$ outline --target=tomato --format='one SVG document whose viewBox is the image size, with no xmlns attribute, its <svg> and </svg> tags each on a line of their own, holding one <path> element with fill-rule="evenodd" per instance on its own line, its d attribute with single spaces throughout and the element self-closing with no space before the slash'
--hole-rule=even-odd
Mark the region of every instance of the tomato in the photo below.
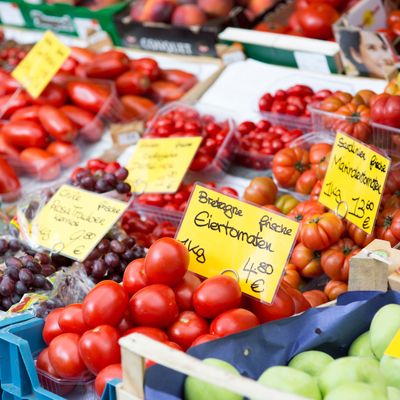
<svg viewBox="0 0 400 400">
<path fill-rule="evenodd" d="M 325 40 L 333 37 L 332 26 L 339 17 L 338 13 L 331 5 L 323 3 L 317 3 L 315 4 L 311 4 L 306 8 L 298 11 L 297 14 L 298 22 L 306 37 Z"/>
<path fill-rule="evenodd" d="M 303 222 L 306 218 L 316 214 L 321 214 L 325 212 L 325 208 L 322 204 L 317 201 L 307 200 L 300 203 L 295 207 L 291 210 L 288 216 L 294 219 L 299 222 Z"/>
<path fill-rule="evenodd" d="M 93 173 L 100 170 L 102 171 L 106 170 L 105 169 L 108 165 L 108 163 L 100 159 L 89 159 L 86 165 L 89 170 Z"/>
<path fill-rule="evenodd" d="M 271 321 L 288 317 L 293 315 L 295 311 L 295 305 L 290 295 L 289 295 L 280 287 L 279 287 L 273 300 L 271 304 L 266 304 L 254 299 L 250 300 L 250 308 L 252 312 L 256 315 L 261 323 L 263 323 Z"/>
<path fill-rule="evenodd" d="M 192 273 L 188 271 L 184 276 L 182 280 L 175 286 L 173 288 L 175 295 L 176 301 L 178 306 L 181 311 L 193 310 L 192 299 L 194 291 L 196 290 L 201 283 L 201 280 L 197 276 Z"/>
<path fill-rule="evenodd" d="M 118 343 L 119 337 L 118 331 L 113 327 L 109 325 L 100 325 L 93 329 L 86 331 L 81 337 L 79 341 L 79 352 L 82 359 L 88 369 L 94 374 L 96 374 L 109 365 L 119 363 L 121 360 L 120 348 Z"/>
<path fill-rule="evenodd" d="M 375 235 L 374 233 L 370 234 L 368 234 L 360 228 L 359 228 L 355 225 L 349 222 L 348 221 L 347 228 L 347 232 L 348 234 L 355 243 L 357 245 L 362 248 L 364 248 L 365 247 L 375 239 Z"/>
<path fill-rule="evenodd" d="M 323 159 L 330 153 L 332 149 L 332 145 L 327 143 L 316 143 L 311 146 L 309 151 L 309 155 L 310 163 L 315 164 L 319 164 L 321 161 Z"/>
<path fill-rule="evenodd" d="M 277 213 L 282 213 L 282 212 L 278 207 L 273 204 L 266 204 L 268 205 L 264 205 L 262 208 L 272 211 L 279 212 Z M 281 197 L 283 197 L 282 195 Z"/>
<path fill-rule="evenodd" d="M 49 135 L 56 140 L 62 140 L 60 141 L 70 142 L 74 141 L 78 134 L 77 129 L 75 125 L 63 112 L 56 108 L 52 106 L 42 106 L 39 110 L 38 115 L 40 122 Z"/>
<path fill-rule="evenodd" d="M 50 362 L 57 374 L 62 378 L 77 378 L 83 375 L 83 373 L 87 370 L 79 353 L 79 347 L 78 347 L 80 336 L 73 333 L 63 333 L 56 337 L 50 342 L 48 354 Z"/>
<path fill-rule="evenodd" d="M 384 192 L 393 194 L 397 191 L 400 191 L 400 169 L 395 169 L 389 171 L 385 184 Z"/>
<path fill-rule="evenodd" d="M 183 71 L 175 69 L 166 69 L 162 71 L 162 79 L 166 81 L 172 82 L 178 85 L 186 90 L 188 90 L 194 86 L 197 82 L 197 77 L 194 75 L 190 73 Z"/>
<path fill-rule="evenodd" d="M 205 318 L 214 318 L 223 312 L 233 308 L 240 307 L 242 295 L 240 287 L 236 280 L 228 276 L 222 275 L 209 278 L 200 284 L 193 294 L 192 303 L 195 310 L 199 315 Z"/>
<path fill-rule="evenodd" d="M 312 167 L 318 180 L 323 180 L 326 174 L 327 170 L 329 166 L 330 156 L 331 153 L 327 153 L 319 162 L 320 163 L 313 164 Z"/>
<path fill-rule="evenodd" d="M 75 333 L 80 335 L 90 328 L 84 323 L 82 308 L 82 304 L 71 304 L 62 309 L 58 319 L 58 323 L 61 329 L 65 333 Z"/>
<path fill-rule="evenodd" d="M 67 94 L 66 90 L 61 85 L 51 82 L 50 82 L 44 90 L 39 97 L 31 99 L 32 103 L 36 105 L 49 105 L 57 108 L 61 107 L 66 103 L 67 99 Z"/>
<path fill-rule="evenodd" d="M 318 251 L 314 251 L 308 248 L 301 243 L 298 243 L 293 250 L 291 258 L 291 262 L 295 265 L 300 274 L 304 277 L 312 278 L 320 276 L 323 272 L 321 266 L 321 253 Z"/>
<path fill-rule="evenodd" d="M 95 142 L 99 140 L 102 136 L 104 130 L 104 126 L 103 122 L 92 113 L 78 107 L 71 105 L 65 105 L 59 109 L 78 127 L 79 131 L 79 136 L 85 140 L 91 142 Z"/>
<path fill-rule="evenodd" d="M 339 240 L 344 230 L 344 225 L 340 217 L 332 213 L 324 213 L 324 214 L 311 217 L 301 225 L 299 237 L 301 242 L 307 247 L 312 250 L 321 250 L 325 249 Z"/>
<path fill-rule="evenodd" d="M 182 347 L 183 351 L 190 347 L 192 343 L 196 338 L 209 332 L 209 326 L 207 321 L 192 311 L 184 311 L 178 315 L 178 319 L 169 327 L 168 332 L 169 339 L 175 342 Z"/>
<path fill-rule="evenodd" d="M 278 183 L 283 187 L 286 188 L 294 187 L 298 179 L 304 171 L 309 168 L 309 155 L 307 151 L 299 147 L 293 148 L 285 148 L 276 153 L 273 159 L 272 168 L 273 174 Z"/>
<path fill-rule="evenodd" d="M 1 129 L 1 133 L 7 143 L 20 149 L 24 149 L 30 147 L 44 148 L 47 144 L 47 135 L 40 125 L 37 123 L 29 121 L 12 121 L 5 124 Z"/>
<path fill-rule="evenodd" d="M 24 150 L 20 153 L 20 159 L 22 163 L 25 170 L 30 174 L 34 175 L 40 180 L 44 181 L 48 181 L 53 180 L 60 176 L 61 172 L 61 165 L 58 159 L 48 152 L 40 148 L 31 147 Z"/>
<path fill-rule="evenodd" d="M 252 179 L 252 180 L 245 190 L 243 196 L 244 199 L 259 205 L 271 204 L 275 203 L 277 192 L 278 191 L 277 187 L 271 178 L 267 177 L 257 177 Z"/>
<path fill-rule="evenodd" d="M 346 238 L 341 240 L 322 253 L 321 260 L 321 264 L 322 268 L 328 277 L 333 280 L 337 280 L 347 282 L 349 274 L 349 270 L 350 266 L 349 264 L 351 257 L 357 254 L 360 250 L 354 243 L 351 239 Z"/>
<path fill-rule="evenodd" d="M 11 94 L 21 87 L 21 84 L 16 80 L 7 72 L 2 69 L 1 71 L 0 69 L 0 86 L 5 90 L 5 94 Z"/>
<path fill-rule="evenodd" d="M 131 95 L 123 96 L 121 98 L 122 103 L 129 111 L 134 117 L 143 118 L 148 118 L 154 113 L 156 108 L 156 104 L 152 101 L 144 97 Z"/>
<path fill-rule="evenodd" d="M 307 291 L 303 292 L 303 295 L 307 300 L 310 303 L 311 307 L 317 307 L 328 302 L 329 301 L 328 297 L 323 291 L 319 290 L 309 290 L 311 291 Z"/>
<path fill-rule="evenodd" d="M 212 322 L 210 328 L 210 334 L 215 335 L 222 337 L 250 329 L 258 325 L 259 325 L 259 321 L 255 314 L 248 310 L 241 308 L 238 308 L 230 310 L 224 312 L 215 318 Z"/>
<path fill-rule="evenodd" d="M 29 105 L 29 99 L 28 95 L 24 92 L 20 92 L 16 94 L 14 93 L 9 95 L 1 96 L 0 99 L 0 117 L 4 119 L 4 118 L 8 118 L 16 111 L 21 108 L 25 107 Z"/>
<path fill-rule="evenodd" d="M 109 99 L 111 95 L 111 92 L 109 88 L 102 84 L 91 82 L 82 82 L 76 81 L 74 82 L 69 82 L 67 85 L 67 90 L 70 97 L 73 102 L 78 106 L 83 108 L 84 110 L 92 112 L 97 114 L 99 112 Z"/>
<path fill-rule="evenodd" d="M 54 377 L 58 377 L 57 373 L 53 367 L 50 362 L 48 352 L 49 350 L 50 349 L 46 348 L 41 351 L 36 361 L 36 368 L 49 374 L 53 376 Z"/>
<path fill-rule="evenodd" d="M 128 303 L 128 297 L 122 286 L 113 281 L 103 281 L 92 289 L 85 298 L 83 302 L 83 315 L 85 323 L 91 327 L 95 327 L 99 325 L 110 325 L 114 326 L 118 325 L 124 316 Z"/>
<path fill-rule="evenodd" d="M 165 285 L 159 284 L 153 284 L 155 285 L 150 285 L 140 290 L 134 294 L 129 303 L 131 313 L 134 323 L 144 326 L 149 326 L 162 328 L 169 327 L 177 317 L 179 312 L 174 293 L 172 289 Z"/>
<path fill-rule="evenodd" d="M 387 125 L 395 127 L 400 127 L 400 96 L 395 96 L 387 94 L 381 94 L 374 101 L 371 108 L 371 117 L 372 121 L 380 124 Z"/>
<path fill-rule="evenodd" d="M 50 312 L 46 318 L 45 321 L 42 334 L 44 342 L 48 345 L 52 340 L 54 338 L 64 332 L 62 330 L 58 323 L 59 317 L 64 308 L 59 308 Z"/>
<path fill-rule="evenodd" d="M 322 188 L 323 181 L 322 180 L 318 180 L 315 184 L 310 194 L 310 200 L 314 201 L 318 201 Z"/>
<path fill-rule="evenodd" d="M 324 291 L 330 301 L 335 300 L 340 295 L 348 291 L 348 287 L 346 283 L 340 281 L 330 280 L 326 286 L 325 285 Z"/>
<path fill-rule="evenodd" d="M 152 83 L 150 88 L 152 95 L 157 102 L 164 102 L 162 103 L 169 102 L 179 100 L 185 93 L 185 89 L 172 82 L 161 80 L 159 80 Z"/>
<path fill-rule="evenodd" d="M 71 58 L 76 61 L 80 64 L 84 64 L 88 63 L 92 61 L 96 55 L 96 53 L 89 49 L 80 47 L 71 46 L 70 49 L 71 50 L 70 55 Z"/>
<path fill-rule="evenodd" d="M 385 209 L 378 217 L 376 224 L 376 234 L 377 238 L 389 241 L 392 247 L 396 246 L 400 240 L 400 210 L 394 209 Z"/>
<path fill-rule="evenodd" d="M 145 259 L 144 264 L 145 273 L 147 277 L 147 281 L 151 284 L 158 283 L 170 286 L 176 285 L 183 277 L 187 271 L 189 264 L 189 252 L 183 244 L 172 238 L 162 238 L 153 243 L 148 252 Z"/>
<path fill-rule="evenodd" d="M 400 10 L 394 10 L 390 12 L 387 18 L 387 25 L 390 27 L 395 24 L 399 22 L 400 22 Z"/>
<path fill-rule="evenodd" d="M 382 199 L 384 209 L 391 208 L 395 208 L 399 209 L 400 207 L 400 192 L 398 191 L 394 193 L 394 194 Z"/>
<path fill-rule="evenodd" d="M 322 101 L 319 107 L 321 110 L 329 112 L 335 112 L 342 106 L 347 103 L 334 95 L 332 95 Z"/>
<path fill-rule="evenodd" d="M 125 290 L 128 294 L 130 296 L 137 292 L 139 290 L 143 288 L 147 285 L 147 278 L 144 269 L 144 258 L 139 258 L 129 263 L 125 270 L 123 277 L 123 286 Z"/>
<path fill-rule="evenodd" d="M 295 186 L 295 190 L 300 193 L 306 195 L 310 194 L 314 186 L 318 180 L 316 174 L 316 172 L 312 169 L 311 169 L 302 173 L 298 180 L 297 181 Z"/>
<path fill-rule="evenodd" d="M 74 74 L 75 70 L 75 69 L 78 65 L 78 62 L 69 56 L 64 62 L 62 66 L 60 67 L 59 72 L 69 73 L 72 75 Z"/>
<path fill-rule="evenodd" d="M 116 78 L 129 69 L 129 64 L 130 62 L 128 56 L 124 53 L 120 51 L 114 50 L 110 50 L 95 55 L 91 61 L 84 65 L 84 69 L 88 77 L 100 79 L 114 79 Z"/>
<path fill-rule="evenodd" d="M 6 202 L 11 202 L 17 200 L 20 194 L 21 185 L 17 175 L 13 168 L 9 164 L 6 160 L 0 157 L 0 199 Z"/>
<path fill-rule="evenodd" d="M 294 313 L 297 314 L 305 311 L 311 307 L 310 303 L 307 300 L 299 290 L 291 286 L 284 281 L 282 281 L 281 284 L 282 289 L 291 297 L 294 303 L 295 310 Z"/>
<path fill-rule="evenodd" d="M 343 4 L 347 2 L 347 0 L 305 0 L 310 4 L 314 4 L 323 3 L 328 4 L 336 9 L 340 9 L 343 5 Z"/>
<path fill-rule="evenodd" d="M 66 168 L 75 165 L 79 162 L 81 156 L 79 147 L 73 144 L 60 141 L 56 141 L 51 143 L 46 149 L 49 153 L 58 158 L 62 166 Z"/>
<path fill-rule="evenodd" d="M 279 211 L 286 215 L 287 214 L 293 210 L 299 203 L 300 202 L 296 198 L 291 195 L 287 194 L 288 195 L 283 195 L 278 198 L 274 204 L 278 207 Z"/>
<path fill-rule="evenodd" d="M 151 81 L 156 81 L 159 77 L 160 79 L 160 74 L 161 72 L 157 62 L 154 59 L 150 58 L 140 58 L 138 59 L 132 60 L 130 61 L 130 65 L 131 69 L 136 70 L 143 72 L 149 77 Z"/>
<path fill-rule="evenodd" d="M 142 326 L 138 327 L 132 328 L 125 332 L 123 336 L 126 336 L 133 333 L 138 333 L 146 336 L 152 339 L 160 342 L 164 342 L 168 340 L 168 337 L 166 333 L 162 330 L 158 328 L 152 327 L 145 327 Z"/>
<path fill-rule="evenodd" d="M 150 88 L 151 82 L 147 75 L 142 72 L 138 71 L 127 71 L 118 77 L 116 81 L 116 85 L 118 92 L 120 96 L 125 95 L 138 95 L 136 96 L 144 95 L 148 90 Z"/>
<path fill-rule="evenodd" d="M 298 288 L 300 286 L 301 282 L 301 277 L 297 269 L 296 265 L 292 264 L 294 263 L 290 263 L 285 266 L 285 272 L 283 277 L 283 281 L 284 281 L 294 288 Z"/>
<path fill-rule="evenodd" d="M 15 159 L 16 161 L 19 157 L 19 149 L 14 146 L 9 144 L 2 133 L 0 127 L 0 156 L 4 156 L 9 160 Z"/>
<path fill-rule="evenodd" d="M 37 123 L 39 122 L 38 115 L 38 113 L 40 106 L 36 105 L 31 105 L 33 106 L 27 106 L 19 109 L 15 111 L 12 115 L 10 119 L 12 121 L 20 120 L 31 121 Z"/>
<path fill-rule="evenodd" d="M 372 99 L 376 96 L 376 93 L 370 90 L 366 89 L 358 91 L 355 95 L 352 101 L 352 103 L 353 103 L 357 105 L 363 105 L 369 107 L 370 107 Z"/>
<path fill-rule="evenodd" d="M 192 347 L 205 343 L 215 340 L 219 338 L 218 336 L 209 334 L 205 334 L 196 338 L 193 342 L 190 347 Z"/>
<path fill-rule="evenodd" d="M 108 382 L 114 379 L 118 379 L 122 380 L 122 375 L 123 377 L 121 364 L 113 364 L 106 367 L 102 370 L 99 373 L 96 378 L 95 383 L 95 389 L 98 396 L 101 397 L 103 393 L 107 383 Z"/>
</svg>

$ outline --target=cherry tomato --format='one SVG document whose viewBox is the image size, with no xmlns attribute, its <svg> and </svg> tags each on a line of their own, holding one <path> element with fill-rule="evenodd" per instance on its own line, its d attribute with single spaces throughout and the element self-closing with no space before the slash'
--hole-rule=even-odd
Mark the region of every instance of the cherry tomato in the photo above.
<svg viewBox="0 0 400 400">
<path fill-rule="evenodd" d="M 58 323 L 61 329 L 65 333 L 75 333 L 80 335 L 90 328 L 85 324 L 83 319 L 82 304 L 72 304 L 65 307 L 60 314 L 58 319 Z"/>
<path fill-rule="evenodd" d="M 195 310 L 199 315 L 205 318 L 213 318 L 225 311 L 230 309 L 239 307 L 241 303 L 242 295 L 240 287 L 236 280 L 228 276 L 222 275 L 209 278 L 201 283 L 199 287 L 193 293 L 192 303 Z"/>
<path fill-rule="evenodd" d="M 201 283 L 201 280 L 197 276 L 192 273 L 188 271 L 184 276 L 182 280 L 175 286 L 173 288 L 175 294 L 176 300 L 178 306 L 181 311 L 189 310 L 193 310 L 192 299 L 194 291 L 196 290 Z"/>
<path fill-rule="evenodd" d="M 54 338 L 59 335 L 63 333 L 63 332 L 58 322 L 60 314 L 61 314 L 64 308 L 59 308 L 50 312 L 46 318 L 42 334 L 44 342 L 48 345 L 52 340 Z"/>
<path fill-rule="evenodd" d="M 144 267 L 144 259 L 140 258 L 132 261 L 128 265 L 125 270 L 123 277 L 123 286 L 129 296 L 131 296 L 141 289 L 147 286 L 147 278 L 145 274 Z"/>
<path fill-rule="evenodd" d="M 100 325 L 93 329 L 86 331 L 79 340 L 79 351 L 83 361 L 88 369 L 94 374 L 96 374 L 109 365 L 119 363 L 121 359 L 120 348 L 118 343 L 119 337 L 118 331 L 113 327 L 109 325 Z"/>
<path fill-rule="evenodd" d="M 178 344 L 185 350 L 190 347 L 193 341 L 199 336 L 208 333 L 209 327 L 207 321 L 192 311 L 183 311 L 178 317 L 178 319 L 169 327 L 168 331 L 168 335 L 170 339 Z"/>
<path fill-rule="evenodd" d="M 63 378 L 79 378 L 87 370 L 79 353 L 79 348 L 78 346 L 80 337 L 76 334 L 70 333 L 63 333 L 56 337 L 50 342 L 48 355 L 50 362 L 57 374 L 58 375 Z"/>
<path fill-rule="evenodd" d="M 95 327 L 99 325 L 110 325 L 114 326 L 118 325 L 124 316 L 128 303 L 128 297 L 122 286 L 113 281 L 103 281 L 92 289 L 85 298 L 83 302 L 83 315 L 85 323 L 91 327 Z"/>
<path fill-rule="evenodd" d="M 24 149 L 30 147 L 44 148 L 47 144 L 47 135 L 39 124 L 31 121 L 26 121 L 18 120 L 16 121 L 12 121 L 4 125 L 1 129 L 1 133 L 7 143 L 20 149 Z"/>
<path fill-rule="evenodd" d="M 50 143 L 46 150 L 46 151 L 51 154 L 55 157 L 58 158 L 63 168 L 67 168 L 75 165 L 79 162 L 81 155 L 79 147 L 71 143 L 67 143 L 62 141 L 57 141 Z"/>
<path fill-rule="evenodd" d="M 222 337 L 249 329 L 259 325 L 259 321 L 255 314 L 248 310 L 241 308 L 235 308 L 237 309 L 228 310 L 221 314 L 212 321 L 210 328 L 210 334 L 215 335 Z"/>
<path fill-rule="evenodd" d="M 150 284 L 158 283 L 170 286 L 176 285 L 183 277 L 187 271 L 189 263 L 189 253 L 185 246 L 181 243 L 174 239 L 168 238 L 163 238 L 156 241 L 150 248 L 146 256 L 144 263 L 145 272 L 147 279 Z"/>
<path fill-rule="evenodd" d="M 145 287 L 134 294 L 129 303 L 131 314 L 134 322 L 139 325 L 163 328 L 167 327 L 178 317 L 178 308 L 173 290 L 167 286 L 159 284 L 155 284 Z"/>
<path fill-rule="evenodd" d="M 53 180 L 60 176 L 61 172 L 61 165 L 58 159 L 48 152 L 40 148 L 31 147 L 27 148 L 20 153 L 20 159 L 22 163 L 25 170 L 30 174 L 34 175 L 40 180 L 44 181 L 48 181 Z"/>
<path fill-rule="evenodd" d="M 122 379 L 122 369 L 121 364 L 113 364 L 106 367 L 99 372 L 96 378 L 95 383 L 95 389 L 98 396 L 101 397 L 106 386 L 107 382 L 108 382 L 114 379 Z"/>
</svg>

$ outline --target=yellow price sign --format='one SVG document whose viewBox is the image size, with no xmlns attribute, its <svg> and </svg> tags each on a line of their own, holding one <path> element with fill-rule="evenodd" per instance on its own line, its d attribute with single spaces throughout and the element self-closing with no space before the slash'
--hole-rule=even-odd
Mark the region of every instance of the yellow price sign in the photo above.
<svg viewBox="0 0 400 400">
<path fill-rule="evenodd" d="M 132 185 L 133 191 L 137 192 L 152 193 L 175 193 L 178 189 L 202 140 L 202 137 L 182 137 L 180 138 L 144 139 L 139 140 L 134 153 L 126 166 L 129 172 L 128 180 Z"/>
<path fill-rule="evenodd" d="M 400 358 L 400 330 L 399 330 L 385 351 L 384 354 L 392 357 L 399 358 Z"/>
<path fill-rule="evenodd" d="M 70 53 L 70 48 L 64 45 L 51 31 L 47 31 L 41 39 L 35 45 L 13 71 L 12 76 L 19 81 L 32 97 L 37 99 L 68 57 Z"/>
<path fill-rule="evenodd" d="M 332 150 L 329 164 L 319 198 L 320 202 L 368 233 L 372 233 L 379 208 L 385 182 L 390 166 L 390 159 L 374 151 L 369 147 L 355 139 L 339 132 L 337 136 Z"/>
<path fill-rule="evenodd" d="M 120 217 L 127 207 L 127 203 L 106 197 L 67 185 L 62 185 L 32 221 L 31 237 L 38 245 L 82 262 Z"/>
<path fill-rule="evenodd" d="M 238 279 L 242 292 L 268 303 L 272 302 L 282 276 L 288 258 L 296 239 L 299 224 L 295 221 L 257 206 L 242 201 L 197 184 L 194 189 L 176 238 L 188 248 L 190 256 L 190 270 L 204 277 L 210 277 L 225 273 L 232 274 Z"/>
</svg>

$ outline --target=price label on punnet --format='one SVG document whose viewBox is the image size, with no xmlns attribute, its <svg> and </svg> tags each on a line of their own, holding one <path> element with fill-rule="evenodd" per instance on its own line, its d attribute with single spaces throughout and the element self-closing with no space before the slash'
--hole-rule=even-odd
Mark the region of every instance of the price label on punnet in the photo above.
<svg viewBox="0 0 400 400">
<path fill-rule="evenodd" d="M 227 274 L 237 279 L 243 292 L 267 303 L 272 302 L 282 276 L 288 258 L 296 239 L 299 225 L 296 221 L 257 206 L 242 201 L 197 184 L 193 191 L 183 219 L 176 237 L 180 241 L 188 248 L 190 256 L 190 264 L 189 269 L 195 273 L 207 278 L 222 274 Z"/>
<path fill-rule="evenodd" d="M 62 185 L 32 221 L 31 232 L 31 237 L 38 245 L 76 260 L 83 261 L 121 216 L 129 204 L 127 203 L 67 185 Z"/>
<path fill-rule="evenodd" d="M 319 198 L 320 202 L 368 233 L 372 233 L 379 208 L 387 175 L 390 167 L 390 159 L 375 151 L 366 145 L 351 137 L 339 132 L 336 137 L 329 164 Z"/>
</svg>

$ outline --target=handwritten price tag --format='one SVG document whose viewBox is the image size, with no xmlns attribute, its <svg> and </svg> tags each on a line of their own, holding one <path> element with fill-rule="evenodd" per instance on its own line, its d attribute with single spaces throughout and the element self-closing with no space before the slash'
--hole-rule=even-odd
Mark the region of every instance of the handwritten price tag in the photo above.
<svg viewBox="0 0 400 400">
<path fill-rule="evenodd" d="M 368 233 L 372 233 L 379 208 L 383 189 L 390 166 L 390 159 L 374 151 L 362 143 L 342 133 L 337 133 L 335 143 L 331 155 L 329 165 L 319 199 L 322 204 L 335 211 Z"/>
<path fill-rule="evenodd" d="M 243 292 L 268 303 L 272 302 L 289 255 L 295 242 L 299 223 L 280 215 L 220 193 L 200 185 L 196 185 L 191 197 L 183 220 L 176 237 L 188 248 L 190 255 L 190 270 L 205 277 L 210 277 L 225 273 L 232 274 L 237 278 Z"/>
<path fill-rule="evenodd" d="M 127 203 L 113 199 L 109 199 L 97 194 L 86 191 L 67 185 L 63 185 L 58 190 L 35 218 L 32 223 L 32 238 L 36 240 L 37 244 L 76 260 L 83 261 L 119 218 L 127 207 Z"/>
<path fill-rule="evenodd" d="M 392 357 L 399 358 L 400 358 L 400 330 L 399 330 L 387 348 L 384 354 Z"/>
<path fill-rule="evenodd" d="M 68 57 L 70 53 L 70 48 L 64 45 L 51 31 L 47 31 L 44 35 L 41 40 L 37 42 L 31 50 L 13 71 L 12 76 L 21 83 L 23 87 L 27 90 L 32 97 L 37 98 L 42 92 L 57 72 Z"/>
<path fill-rule="evenodd" d="M 202 137 L 183 137 L 181 138 L 143 139 L 139 140 L 133 155 L 126 167 L 129 171 L 128 181 L 132 184 L 134 192 L 155 193 L 175 193 L 188 169 L 193 158 L 201 142 Z"/>
</svg>

